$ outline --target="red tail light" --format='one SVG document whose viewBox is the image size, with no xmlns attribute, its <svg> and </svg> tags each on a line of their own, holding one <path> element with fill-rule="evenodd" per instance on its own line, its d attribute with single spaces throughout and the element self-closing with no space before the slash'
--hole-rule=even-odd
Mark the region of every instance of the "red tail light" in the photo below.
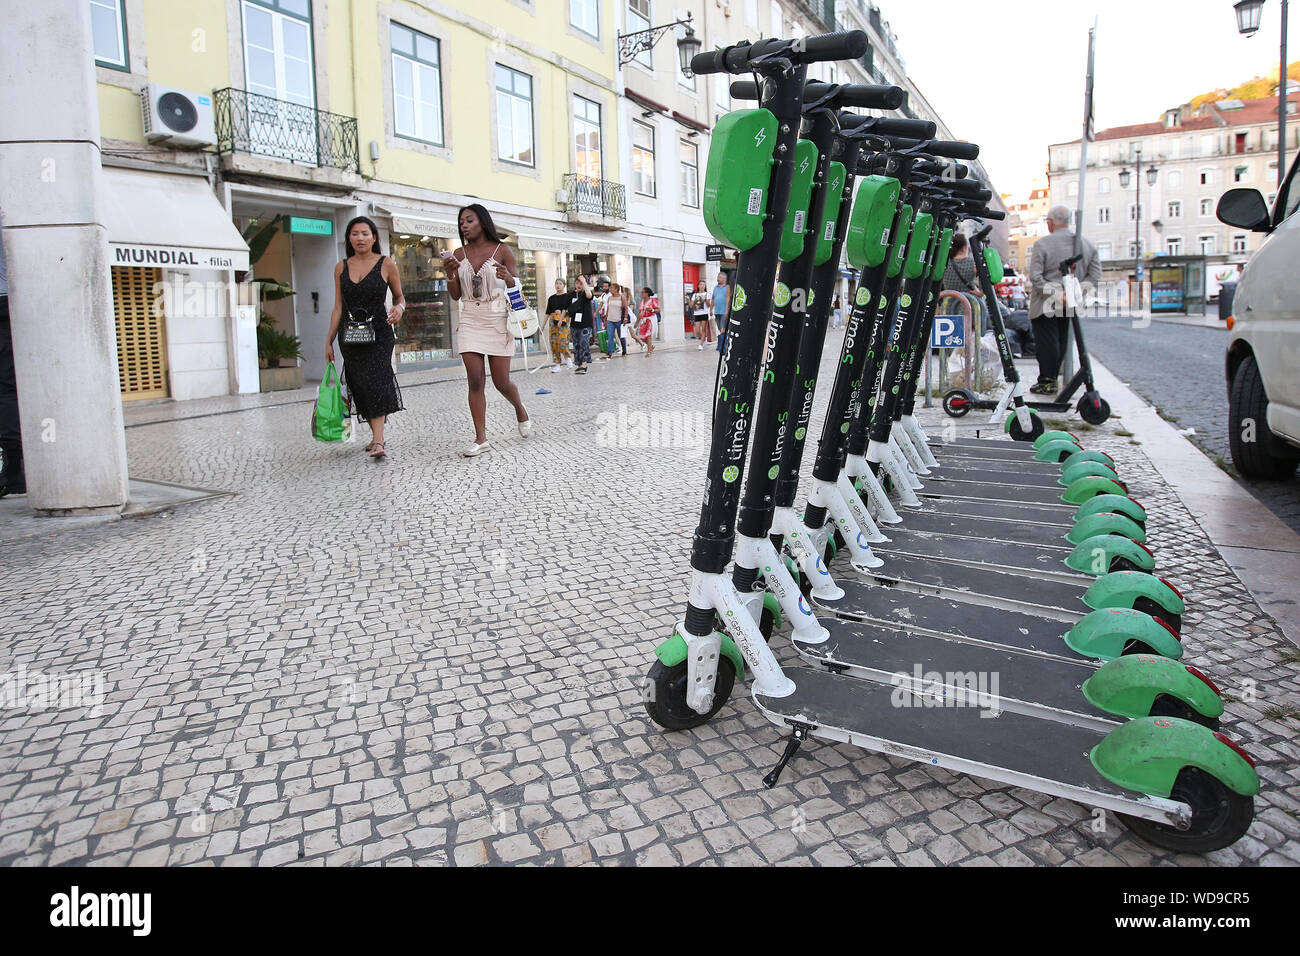
<svg viewBox="0 0 1300 956">
<path fill-rule="evenodd" d="M 1140 542 L 1134 541 L 1134 543 L 1150 556 L 1154 561 L 1154 555 L 1152 551 Z"/>
<path fill-rule="evenodd" d="M 1188 672 L 1203 682 L 1218 696 L 1222 696 L 1218 687 L 1207 677 L 1195 667 L 1190 665 L 1185 665 Z"/>
<path fill-rule="evenodd" d="M 1132 501 L 1137 507 L 1141 509 L 1145 512 L 1145 510 L 1141 504 L 1136 499 L 1131 496 L 1128 496 L 1130 501 Z"/>
<path fill-rule="evenodd" d="M 1179 633 L 1174 630 L 1171 626 L 1158 616 L 1152 618 L 1164 628 L 1181 644 L 1181 637 Z"/>
<path fill-rule="evenodd" d="M 1177 595 L 1180 600 L 1183 600 L 1183 596 L 1182 596 L 1180 591 L 1164 578 L 1159 578 L 1159 580 L 1173 591 Z"/>
<path fill-rule="evenodd" d="M 1216 732 L 1213 736 L 1238 754 L 1254 768 L 1256 764 L 1252 757 L 1247 753 L 1238 745 L 1221 733 Z"/>
</svg>

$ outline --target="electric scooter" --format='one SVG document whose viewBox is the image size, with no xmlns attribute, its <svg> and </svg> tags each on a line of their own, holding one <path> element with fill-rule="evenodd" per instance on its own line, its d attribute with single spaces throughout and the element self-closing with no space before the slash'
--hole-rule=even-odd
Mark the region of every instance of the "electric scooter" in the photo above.
<svg viewBox="0 0 1300 956">
<path fill-rule="evenodd" d="M 795 726 L 794 738 L 768 781 L 772 784 L 804 738 L 853 739 L 882 752 L 896 753 L 1126 813 L 1130 825 L 1160 845 L 1200 851 L 1226 845 L 1243 833 L 1253 811 L 1249 796 L 1258 790 L 1258 780 L 1244 757 L 1206 728 L 1179 718 L 1145 716 L 1105 731 L 1008 711 L 997 721 L 979 720 L 979 708 L 946 707 L 912 715 L 908 707 L 929 707 L 934 701 L 917 683 L 883 684 L 799 667 L 790 670 L 799 680 L 791 681 L 773 659 L 769 669 L 751 640 L 738 640 L 731 649 L 753 659 L 756 702 L 772 721 Z M 685 647 L 690 623 L 711 625 L 717 608 L 700 606 L 702 568 L 697 564 L 687 621 L 659 651 L 660 664 L 682 644 L 680 665 L 700 680 L 650 685 L 655 691 L 680 695 L 671 701 L 650 701 L 651 714 L 671 714 L 690 695 L 699 705 L 691 708 L 701 722 L 717 710 L 731 688 L 725 673 L 736 660 L 716 634 L 712 661 L 707 646 Z M 754 395 L 761 328 L 745 336 L 745 319 L 762 318 L 761 311 L 747 315 L 743 307 L 733 312 L 728 343 L 729 379 L 743 396 L 742 368 L 750 373 L 749 398 Z M 781 41 L 762 41 L 758 64 L 751 64 L 752 48 L 734 48 L 696 58 L 694 72 L 772 67 L 760 59 Z M 1115 703 L 1105 692 L 1106 683 L 1124 672 L 1144 670 L 1140 657 L 1114 662 L 1098 670 L 1081 688 L 1087 699 Z M 764 105 L 788 103 L 780 79 L 797 91 L 802 87 L 802 66 L 791 56 L 784 68 L 767 73 Z M 724 470 L 734 432 L 716 434 L 709 474 Z M 732 619 L 746 610 L 726 600 L 724 588 L 725 623 L 731 633 L 750 638 L 753 626 Z M 745 253 L 769 238 L 743 245 L 739 271 L 761 290 L 762 273 L 746 268 Z M 710 494 L 705 510 L 726 531 L 727 508 Z M 709 538 L 715 526 L 703 524 L 696 538 L 697 552 L 716 553 Z M 761 169 L 777 199 L 781 192 L 779 162 Z M 778 424 L 755 418 L 755 435 Z M 1153 749 L 1165 755 L 1161 761 L 1136 760 Z M 766 285 L 771 286 L 776 257 L 768 256 Z M 743 459 L 747 433 L 742 427 L 738 459 Z M 711 154 L 710 182 L 719 182 Z M 821 39 L 803 41 L 802 55 Z"/>
</svg>

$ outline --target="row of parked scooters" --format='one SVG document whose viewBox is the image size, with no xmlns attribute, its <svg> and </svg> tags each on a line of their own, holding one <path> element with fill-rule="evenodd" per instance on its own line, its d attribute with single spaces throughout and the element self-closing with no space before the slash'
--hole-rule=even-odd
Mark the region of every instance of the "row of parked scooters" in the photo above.
<svg viewBox="0 0 1300 956">
<path fill-rule="evenodd" d="M 791 738 L 765 783 L 770 787 L 808 737 L 841 742 L 1065 798 L 1115 814 L 1144 839 L 1165 848 L 1199 853 L 1230 845 L 1250 826 L 1259 779 L 1250 756 L 1217 729 L 1224 702 L 1212 681 L 1182 660 L 1183 599 L 1156 571 L 1146 540 L 1146 511 L 1130 494 L 1112 459 L 1063 432 L 1048 432 L 1015 390 L 1002 437 L 929 440 L 912 413 L 953 232 L 973 220 L 972 251 L 987 301 L 995 301 L 996 252 L 987 247 L 990 194 L 963 163 L 978 157 L 975 144 L 937 141 L 934 123 L 851 112 L 898 110 L 906 95 L 897 87 L 835 85 L 806 80 L 809 62 L 862 57 L 867 37 L 857 31 L 795 40 L 763 40 L 698 55 L 693 70 L 753 76 L 733 83 L 732 95 L 758 104 L 726 115 L 715 128 L 706 175 L 705 216 L 714 238 L 739 250 L 726 350 L 719 369 L 705 497 L 693 543 L 691 588 L 684 616 L 657 652 L 647 679 L 647 710 L 668 731 L 699 727 L 726 705 L 736 681 L 750 674 L 754 704 Z M 842 255 L 861 272 L 813 460 L 808 501 L 796 504 L 833 289 Z M 802 664 L 781 667 L 768 641 L 787 622 Z"/>
</svg>

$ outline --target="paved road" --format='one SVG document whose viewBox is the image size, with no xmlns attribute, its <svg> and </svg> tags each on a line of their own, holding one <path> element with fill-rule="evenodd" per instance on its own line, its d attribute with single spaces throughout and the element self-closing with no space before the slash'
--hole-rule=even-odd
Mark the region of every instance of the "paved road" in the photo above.
<svg viewBox="0 0 1300 956">
<path fill-rule="evenodd" d="M 1283 482 L 1244 480 L 1232 467 L 1228 439 L 1228 406 L 1223 364 L 1227 338 L 1226 329 L 1191 326 L 1155 322 L 1144 328 L 1134 328 L 1130 319 L 1087 319 L 1084 329 L 1088 348 L 1108 367 L 1179 428 L 1196 430 L 1189 438 L 1289 526 L 1300 533 L 1300 482 L 1295 478 Z"/>
</svg>

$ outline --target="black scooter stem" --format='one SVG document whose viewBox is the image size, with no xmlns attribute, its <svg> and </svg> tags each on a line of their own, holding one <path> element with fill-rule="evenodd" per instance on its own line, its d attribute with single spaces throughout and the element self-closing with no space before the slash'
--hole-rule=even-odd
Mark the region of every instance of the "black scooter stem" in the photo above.
<svg viewBox="0 0 1300 956">
<path fill-rule="evenodd" d="M 775 115 L 778 125 L 767 209 L 759 243 L 740 254 L 714 411 L 712 435 L 700 520 L 693 538 L 691 566 L 702 573 L 722 574 L 731 560 L 735 539 L 735 525 L 750 434 L 751 413 L 758 384 L 758 369 L 773 298 L 773 281 L 792 186 L 795 148 L 799 130 L 806 65 L 781 58 L 746 64 L 763 75 L 761 105 Z M 708 634 L 713 626 L 713 609 L 695 608 L 688 608 L 686 624 L 691 633 Z"/>
</svg>

